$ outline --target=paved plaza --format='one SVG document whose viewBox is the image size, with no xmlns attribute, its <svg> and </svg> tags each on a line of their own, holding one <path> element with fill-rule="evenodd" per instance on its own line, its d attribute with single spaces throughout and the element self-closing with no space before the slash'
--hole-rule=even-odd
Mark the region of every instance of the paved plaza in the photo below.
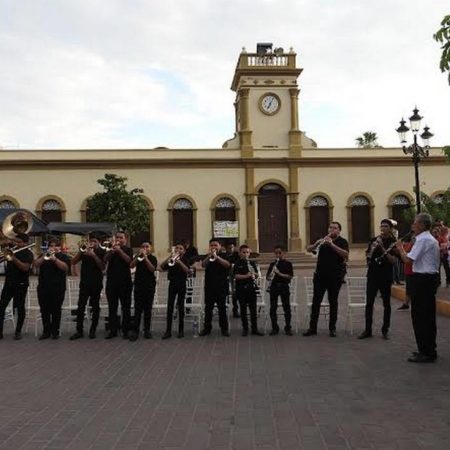
<svg viewBox="0 0 450 450">
<path fill-rule="evenodd" d="M 107 341 L 101 337 L 93 340 L 68 341 L 68 330 L 59 341 L 37 341 L 29 331 L 22 341 L 13 341 L 10 328 L 0 343 L 1 387 L 0 418 L 0 449 L 70 449 L 200 450 L 251 449 L 384 449 L 450 449 L 450 319 L 439 317 L 438 358 L 435 364 L 416 365 L 406 362 L 408 352 L 415 349 L 409 314 L 395 311 L 398 303 L 394 300 L 391 340 L 385 341 L 379 336 L 380 302 L 378 300 L 376 332 L 372 339 L 360 341 L 355 338 L 363 325 L 360 319 L 353 337 L 343 331 L 345 307 L 341 307 L 337 339 L 328 338 L 324 321 L 317 337 L 288 336 L 240 337 L 239 320 L 233 318 L 231 338 L 220 337 L 216 331 L 208 338 L 193 338 L 188 326 L 186 339 L 161 341 L 162 322 L 155 324 L 154 339 L 131 342 L 118 339 Z M 346 299 L 342 292 L 341 303 Z"/>
</svg>

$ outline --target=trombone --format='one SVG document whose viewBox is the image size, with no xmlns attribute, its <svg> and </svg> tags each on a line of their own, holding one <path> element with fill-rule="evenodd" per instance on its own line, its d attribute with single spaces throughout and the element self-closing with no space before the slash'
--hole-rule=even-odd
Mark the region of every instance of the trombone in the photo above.
<svg viewBox="0 0 450 450">
<path fill-rule="evenodd" d="M 17 246 L 11 248 L 7 248 L 0 252 L 0 262 L 7 261 L 7 262 L 11 261 L 13 257 L 15 254 L 27 249 L 31 248 L 36 245 L 33 243 L 23 247 L 17 248 Z"/>
</svg>

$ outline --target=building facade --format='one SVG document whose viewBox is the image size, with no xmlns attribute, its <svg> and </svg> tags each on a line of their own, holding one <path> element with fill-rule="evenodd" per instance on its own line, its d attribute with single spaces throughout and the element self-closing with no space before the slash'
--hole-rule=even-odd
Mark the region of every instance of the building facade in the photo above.
<svg viewBox="0 0 450 450">
<path fill-rule="evenodd" d="M 236 92 L 234 137 L 225 142 L 222 148 L 211 149 L 84 150 L 0 150 L 0 208 L 17 207 L 30 209 L 47 221 L 87 221 L 89 214 L 86 208 L 87 199 L 100 189 L 97 181 L 108 172 L 127 177 L 129 186 L 142 188 L 149 207 L 150 230 L 144 230 L 154 242 L 157 256 L 166 255 L 173 241 L 181 238 L 188 239 L 202 251 L 206 250 L 209 238 L 215 233 L 224 237 L 224 226 L 237 243 L 248 243 L 255 251 L 270 252 L 275 244 L 285 244 L 290 251 L 299 252 L 310 242 L 325 235 L 329 220 L 337 220 L 343 224 L 343 235 L 349 238 L 353 258 L 359 257 L 370 236 L 376 233 L 381 218 L 390 217 L 400 221 L 401 235 L 407 225 L 403 223 L 402 209 L 414 206 L 413 192 L 414 176 L 411 159 L 403 154 L 400 148 L 352 149 L 321 149 L 300 130 L 298 99 L 299 95 L 298 80 L 301 70 L 296 64 L 296 54 L 292 51 L 264 55 L 242 51 L 239 57 L 231 88 Z M 448 186 L 449 167 L 439 148 L 434 148 L 421 166 L 422 190 L 432 196 L 439 196 Z M 67 237 L 69 245 L 75 245 L 78 239 Z"/>
</svg>

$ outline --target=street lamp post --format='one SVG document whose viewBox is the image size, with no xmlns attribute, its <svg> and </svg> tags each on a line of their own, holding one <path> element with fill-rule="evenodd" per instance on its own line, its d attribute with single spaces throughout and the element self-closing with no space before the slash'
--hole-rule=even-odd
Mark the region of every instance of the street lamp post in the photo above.
<svg viewBox="0 0 450 450">
<path fill-rule="evenodd" d="M 409 118 L 411 130 L 413 134 L 413 143 L 407 147 L 406 134 L 410 129 L 405 125 L 406 121 L 402 118 L 400 122 L 400 127 L 396 129 L 399 135 L 403 149 L 404 155 L 411 154 L 412 156 L 412 160 L 414 165 L 415 181 L 416 209 L 419 214 L 421 211 L 420 184 L 419 179 L 419 165 L 421 161 L 429 156 L 429 139 L 434 135 L 429 131 L 429 127 L 425 125 L 423 133 L 419 136 L 423 139 L 423 146 L 420 146 L 417 141 L 417 135 L 420 129 L 420 124 L 423 117 L 419 115 L 419 111 L 416 106 L 413 111 L 413 115 Z"/>
</svg>

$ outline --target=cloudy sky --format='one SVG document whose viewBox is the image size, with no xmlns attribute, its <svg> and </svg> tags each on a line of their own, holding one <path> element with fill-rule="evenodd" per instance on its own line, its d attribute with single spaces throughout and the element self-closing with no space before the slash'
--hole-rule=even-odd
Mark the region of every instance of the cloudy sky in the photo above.
<svg viewBox="0 0 450 450">
<path fill-rule="evenodd" d="M 0 146 L 8 148 L 151 148 L 158 146 L 185 148 L 218 148 L 234 133 L 233 93 L 230 86 L 236 62 L 242 46 L 253 52 L 258 41 L 271 42 L 286 49 L 292 46 L 298 54 L 298 63 L 304 70 L 299 80 L 301 128 L 322 147 L 352 147 L 356 136 L 367 130 L 376 131 L 382 146 L 398 146 L 396 127 L 402 115 L 408 116 L 416 103 L 435 136 L 433 145 L 450 145 L 450 86 L 438 67 L 440 47 L 432 38 L 445 14 L 450 14 L 449 0 L 334 0 L 0 0 Z"/>
</svg>

